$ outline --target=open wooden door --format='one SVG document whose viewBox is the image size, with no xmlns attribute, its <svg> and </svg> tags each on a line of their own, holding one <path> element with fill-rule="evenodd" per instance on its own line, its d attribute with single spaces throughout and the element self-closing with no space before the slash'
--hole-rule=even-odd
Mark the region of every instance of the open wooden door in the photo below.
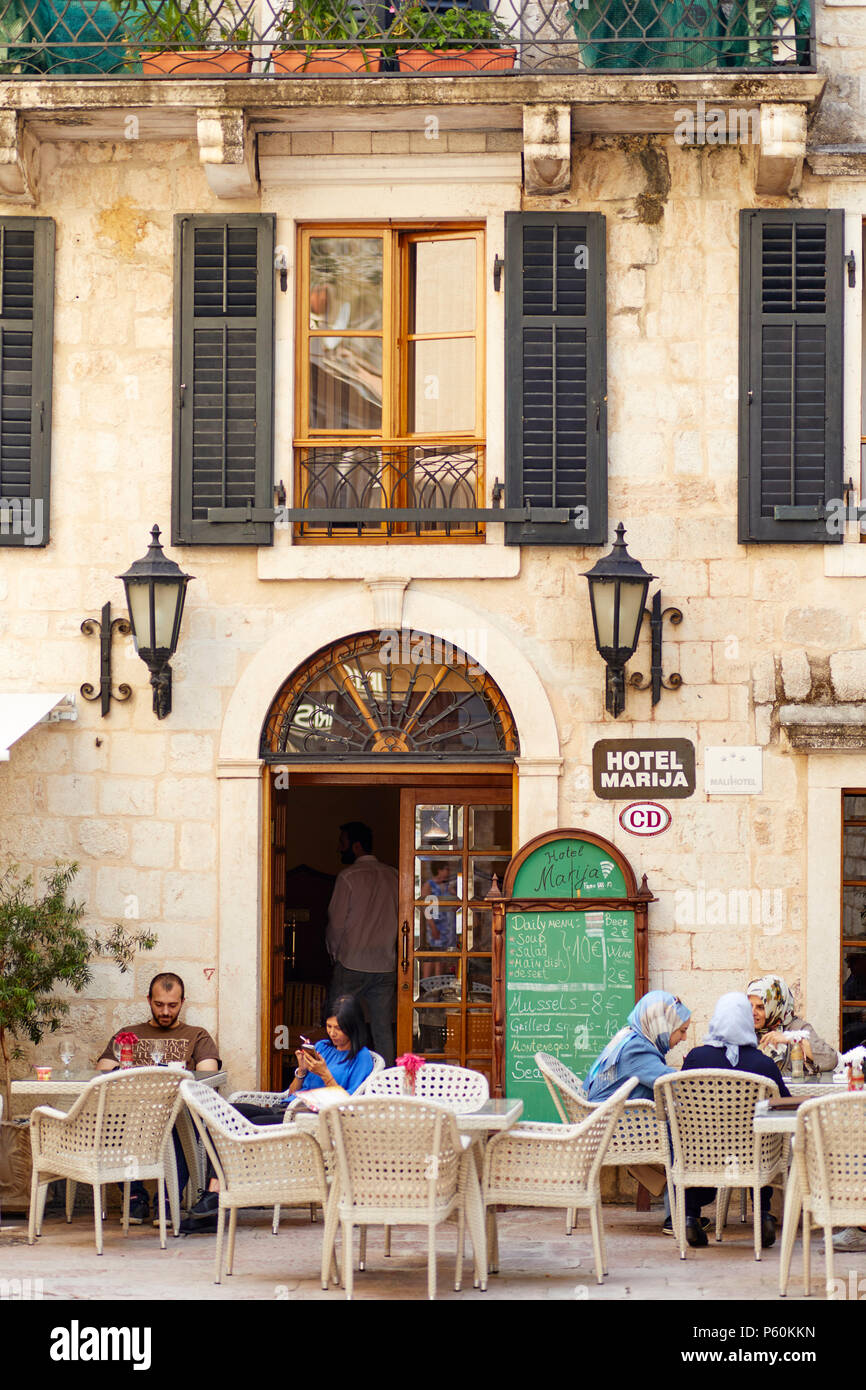
<svg viewBox="0 0 866 1390">
<path fill-rule="evenodd" d="M 286 872 L 287 810 L 286 792 L 272 790 L 270 827 L 271 837 L 271 905 L 270 1012 L 271 1028 L 269 1044 L 266 1054 L 269 1058 L 270 1073 L 264 1082 L 270 1090 L 283 1090 L 283 1052 L 272 1045 L 278 1031 L 285 1023 L 284 1001 L 285 997 L 285 897 Z"/>
<path fill-rule="evenodd" d="M 485 899 L 496 874 L 500 886 L 512 850 L 512 794 L 501 785 L 472 787 L 460 793 L 416 785 L 401 789 L 400 856 L 400 898 L 397 982 L 397 1052 L 413 1051 L 433 1060 L 471 1067 L 492 1078 L 492 911 Z"/>
</svg>

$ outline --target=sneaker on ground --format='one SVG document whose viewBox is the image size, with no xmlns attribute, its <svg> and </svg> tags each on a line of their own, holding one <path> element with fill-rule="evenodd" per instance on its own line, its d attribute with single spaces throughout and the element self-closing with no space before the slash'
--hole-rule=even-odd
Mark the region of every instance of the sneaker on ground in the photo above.
<svg viewBox="0 0 866 1390">
<path fill-rule="evenodd" d="M 833 1236 L 833 1250 L 850 1251 L 866 1251 L 866 1231 L 854 1227 L 845 1229 Z"/>
<path fill-rule="evenodd" d="M 180 1230 L 181 1234 L 216 1233 L 218 1221 L 219 1194 L 215 1192 L 203 1192 L 189 1213 L 181 1223 Z"/>
<path fill-rule="evenodd" d="M 130 1225 L 137 1225 L 144 1224 L 148 1219 L 150 1215 L 150 1209 L 149 1198 L 145 1195 L 135 1195 L 130 1198 L 129 1219 Z"/>
</svg>

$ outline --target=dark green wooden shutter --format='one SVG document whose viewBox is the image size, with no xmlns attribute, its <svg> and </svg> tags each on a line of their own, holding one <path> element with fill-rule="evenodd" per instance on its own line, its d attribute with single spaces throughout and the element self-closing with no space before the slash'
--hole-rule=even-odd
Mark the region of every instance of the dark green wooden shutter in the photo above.
<svg viewBox="0 0 866 1390">
<path fill-rule="evenodd" d="M 45 546 L 49 538 L 50 431 L 51 423 L 55 225 L 51 218 L 0 217 L 0 546 Z"/>
<path fill-rule="evenodd" d="M 258 518 L 273 511 L 273 272 L 275 218 L 270 215 L 177 217 L 176 228 L 173 537 L 174 544 L 272 544 L 273 521 Z M 249 519 L 237 520 L 237 509 L 247 509 Z M 221 514 L 234 511 L 234 519 L 221 519 Z"/>
<path fill-rule="evenodd" d="M 828 528 L 824 505 L 843 496 L 843 256 L 844 214 L 840 211 L 790 211 L 743 211 L 741 217 L 740 375 L 739 426 L 740 485 L 739 541 L 835 543 L 843 540 L 841 527 Z"/>
<path fill-rule="evenodd" d="M 507 544 L 599 544 L 607 540 L 606 370 L 606 279 L 605 219 L 600 213 L 506 213 L 506 504 L 581 509 L 577 524 L 515 523 L 506 526 Z"/>
</svg>

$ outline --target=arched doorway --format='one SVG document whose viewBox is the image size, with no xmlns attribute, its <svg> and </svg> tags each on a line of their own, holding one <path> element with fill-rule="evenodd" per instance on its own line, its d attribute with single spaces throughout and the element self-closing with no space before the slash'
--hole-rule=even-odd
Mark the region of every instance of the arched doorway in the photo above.
<svg viewBox="0 0 866 1390">
<path fill-rule="evenodd" d="M 399 912 L 394 924 L 396 959 L 395 994 L 396 1048 L 489 1072 L 492 1060 L 492 919 L 485 898 L 496 876 L 500 881 L 516 840 L 512 817 L 514 769 L 520 749 L 514 718 L 502 691 L 474 657 L 440 636 L 408 629 L 362 632 L 324 646 L 288 677 L 273 700 L 263 724 L 259 754 L 270 770 L 266 789 L 271 830 L 266 867 L 270 901 L 266 922 L 263 1038 L 276 1040 L 262 1064 L 275 1088 L 287 1084 L 299 1036 L 318 1028 L 331 974 L 324 939 L 333 880 L 339 825 L 361 819 L 373 829 L 373 853 L 399 870 Z"/>
</svg>

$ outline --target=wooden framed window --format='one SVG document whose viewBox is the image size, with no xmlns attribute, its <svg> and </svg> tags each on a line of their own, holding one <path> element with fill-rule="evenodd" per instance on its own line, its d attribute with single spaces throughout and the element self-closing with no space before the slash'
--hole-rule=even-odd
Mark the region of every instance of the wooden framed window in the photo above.
<svg viewBox="0 0 866 1390">
<path fill-rule="evenodd" d="M 484 231 L 477 225 L 332 225 L 304 226 L 299 232 L 298 326 L 296 338 L 295 505 L 332 518 L 299 523 L 299 537 L 378 540 L 478 539 L 482 530 L 480 523 L 357 517 L 368 510 L 473 508 L 484 504 Z"/>
<path fill-rule="evenodd" d="M 841 1008 L 840 1047 L 843 1052 L 866 1042 L 866 790 L 843 791 L 842 878 L 840 985 Z"/>
</svg>

